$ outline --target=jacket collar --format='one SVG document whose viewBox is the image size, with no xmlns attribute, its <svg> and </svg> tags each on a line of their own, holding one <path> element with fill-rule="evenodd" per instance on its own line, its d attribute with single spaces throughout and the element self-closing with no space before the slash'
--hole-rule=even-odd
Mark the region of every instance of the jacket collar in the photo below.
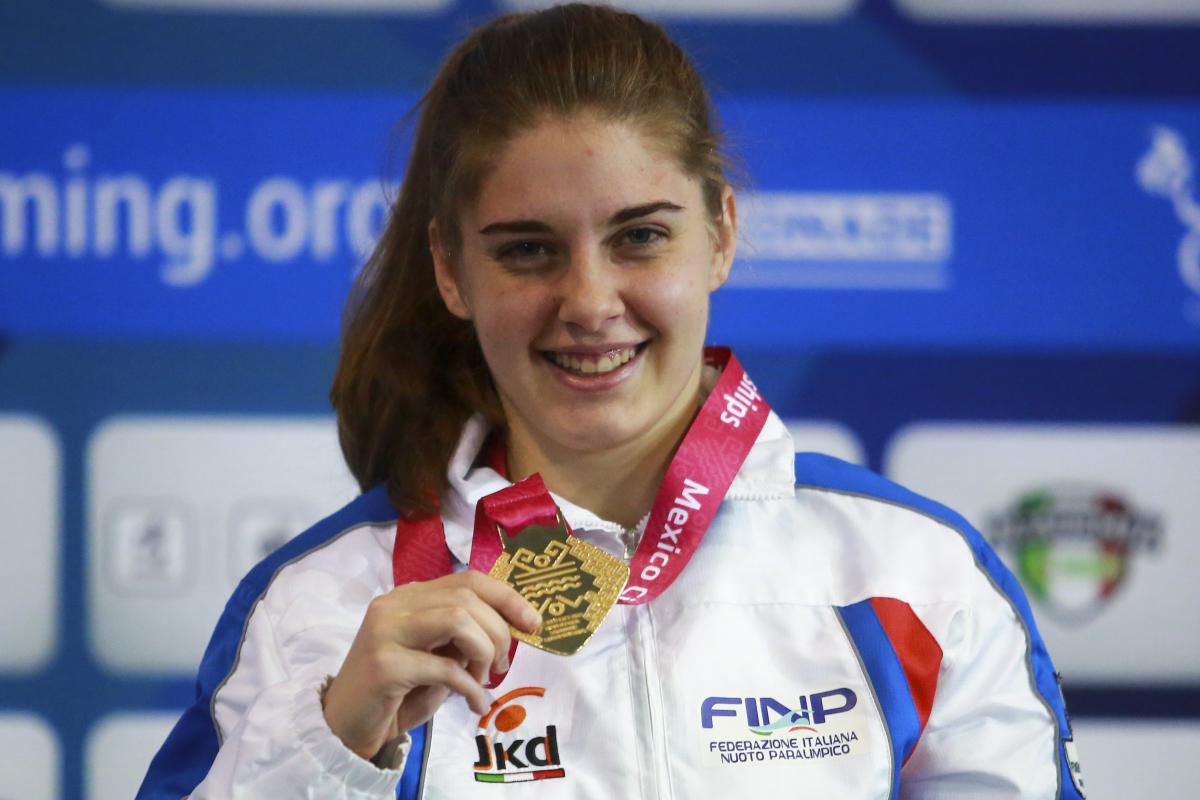
<svg viewBox="0 0 1200 800">
<path fill-rule="evenodd" d="M 476 413 L 465 425 L 449 465 L 449 484 L 441 505 L 448 549 L 461 565 L 469 562 L 476 506 L 480 499 L 512 484 L 490 467 L 477 465 L 479 453 L 492 429 L 482 416 Z M 734 479 L 726 496 L 726 500 L 765 500 L 794 496 L 794 445 L 787 428 L 775 413 L 771 412 L 744 463 Z M 624 552 L 622 535 L 628 533 L 617 523 L 606 520 L 552 492 L 552 497 L 576 534 L 618 555 Z M 639 526 L 638 536 L 647 522 L 644 518 Z"/>
</svg>

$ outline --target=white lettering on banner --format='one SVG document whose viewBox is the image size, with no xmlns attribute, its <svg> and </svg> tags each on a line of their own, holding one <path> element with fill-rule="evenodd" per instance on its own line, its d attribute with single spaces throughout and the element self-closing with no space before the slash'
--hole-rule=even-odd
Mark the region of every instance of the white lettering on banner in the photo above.
<svg viewBox="0 0 1200 800">
<path fill-rule="evenodd" d="M 158 192 L 155 215 L 157 240 L 162 250 L 173 259 L 162 264 L 162 280 L 171 286 L 186 287 L 200 283 L 208 276 L 214 261 L 217 204 L 215 183 L 204 179 L 182 176 L 177 176 L 166 181 Z M 191 224 L 186 227 L 179 223 L 181 214 L 186 214 Z"/>
<path fill-rule="evenodd" d="M 737 3 L 731 3 L 726 0 L 622 0 L 622 8 L 640 14 L 676 18 L 704 18 L 721 17 L 733 20 L 792 19 L 827 20 L 839 18 L 850 14 L 858 4 L 860 0 L 741 0 Z M 544 8 L 553 4 L 555 0 L 502 0 L 502 5 L 515 10 L 526 11 Z"/>
<path fill-rule="evenodd" d="M 109 4 L 120 7 L 153 8 L 172 11 L 182 9 L 214 13 L 281 13 L 324 14 L 335 13 L 344 15 L 363 14 L 430 12 L 444 9 L 450 5 L 450 0 L 103 0 Z"/>
<path fill-rule="evenodd" d="M 730 274 L 731 285 L 753 287 L 892 289 L 940 290 L 947 287 L 949 263 L 953 252 L 953 205 L 945 194 L 933 192 L 895 193 L 828 193 L 776 192 L 752 195 L 739 204 L 740 219 L 748 247 L 744 265 Z"/>
<path fill-rule="evenodd" d="M 141 261 L 159 257 L 160 280 L 171 287 L 195 287 L 210 277 L 218 261 L 237 261 L 248 255 L 267 263 L 280 263 L 307 257 L 323 263 L 345 257 L 343 244 L 351 251 L 346 261 L 357 262 L 371 251 L 389 210 L 384 187 L 376 180 L 325 179 L 306 184 L 288 176 L 271 176 L 251 188 L 244 202 L 243 231 L 218 231 L 219 184 L 211 177 L 181 174 L 168 176 L 157 185 L 142 174 L 124 169 L 89 175 L 93 155 L 88 144 L 75 143 L 63 150 L 63 176 L 39 169 L 18 175 L 0 168 L 0 254 L 7 258 L 94 260 L 127 259 Z"/>
<path fill-rule="evenodd" d="M 940 261 L 949 258 L 951 247 L 951 207 L 947 197 L 936 193 L 874 193 L 852 194 L 764 193 L 753 196 L 746 205 L 746 238 L 753 246 L 751 260 L 892 261 Z"/>
<path fill-rule="evenodd" d="M 1179 22 L 1200 19 L 1200 7 L 1192 0 L 969 0 L 898 0 L 899 7 L 913 17 L 937 21 L 1007 22 L 1057 24 L 1070 21 L 1093 25 L 1100 22 L 1141 24 L 1171 21 Z"/>
<path fill-rule="evenodd" d="M 1146 192 L 1170 200 L 1180 222 L 1188 229 L 1177 248 L 1177 262 L 1180 278 L 1191 291 L 1200 297 L 1200 200 L 1197 196 L 1192 178 L 1194 167 L 1185 139 L 1178 131 L 1166 126 L 1156 126 L 1152 132 L 1152 146 L 1137 163 L 1136 174 L 1139 183 Z"/>
</svg>

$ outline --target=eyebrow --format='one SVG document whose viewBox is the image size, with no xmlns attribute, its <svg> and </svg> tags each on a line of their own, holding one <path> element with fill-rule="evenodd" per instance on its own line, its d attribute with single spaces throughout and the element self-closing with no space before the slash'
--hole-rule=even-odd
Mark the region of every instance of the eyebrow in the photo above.
<svg viewBox="0 0 1200 800">
<path fill-rule="evenodd" d="M 615 213 L 609 220 L 608 225 L 617 225 L 661 211 L 676 212 L 684 210 L 683 207 L 669 201 L 658 201 L 622 209 Z M 514 220 L 493 223 L 486 226 L 478 232 L 483 235 L 506 233 L 551 233 L 551 227 L 544 222 L 537 220 Z"/>
</svg>

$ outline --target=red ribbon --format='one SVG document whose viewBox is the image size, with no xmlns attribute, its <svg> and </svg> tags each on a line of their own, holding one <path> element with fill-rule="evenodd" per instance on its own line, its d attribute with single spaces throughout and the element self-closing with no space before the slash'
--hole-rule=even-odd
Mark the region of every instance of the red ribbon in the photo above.
<svg viewBox="0 0 1200 800">
<path fill-rule="evenodd" d="M 470 568 L 488 573 L 504 549 L 497 530 L 498 526 L 511 537 L 530 525 L 553 527 L 557 524 L 558 510 L 540 475 L 535 473 L 528 478 L 483 498 L 477 504 L 472 547 L 470 557 Z"/>
<path fill-rule="evenodd" d="M 769 414 L 770 408 L 729 348 L 708 348 L 705 352 L 706 364 L 723 368 L 720 378 L 689 428 L 667 469 L 641 540 L 631 562 L 630 579 L 618 602 L 628 604 L 641 604 L 657 598 L 683 570 L 696 551 L 738 471 L 748 455 Z"/>
</svg>

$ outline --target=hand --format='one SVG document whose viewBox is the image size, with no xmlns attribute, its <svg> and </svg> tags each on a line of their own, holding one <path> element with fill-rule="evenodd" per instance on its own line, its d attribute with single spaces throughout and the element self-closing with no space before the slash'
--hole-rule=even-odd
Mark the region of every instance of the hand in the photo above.
<svg viewBox="0 0 1200 800">
<path fill-rule="evenodd" d="M 331 730 L 356 754 L 370 761 L 387 742 L 430 719 L 452 692 L 464 696 L 472 710 L 482 716 L 494 701 L 482 685 L 491 669 L 501 674 L 509 669 L 510 624 L 531 633 L 541 625 L 540 615 L 519 593 L 504 583 L 473 569 L 441 578 L 400 586 L 372 601 L 345 660 L 324 697 L 324 715 Z"/>
</svg>

